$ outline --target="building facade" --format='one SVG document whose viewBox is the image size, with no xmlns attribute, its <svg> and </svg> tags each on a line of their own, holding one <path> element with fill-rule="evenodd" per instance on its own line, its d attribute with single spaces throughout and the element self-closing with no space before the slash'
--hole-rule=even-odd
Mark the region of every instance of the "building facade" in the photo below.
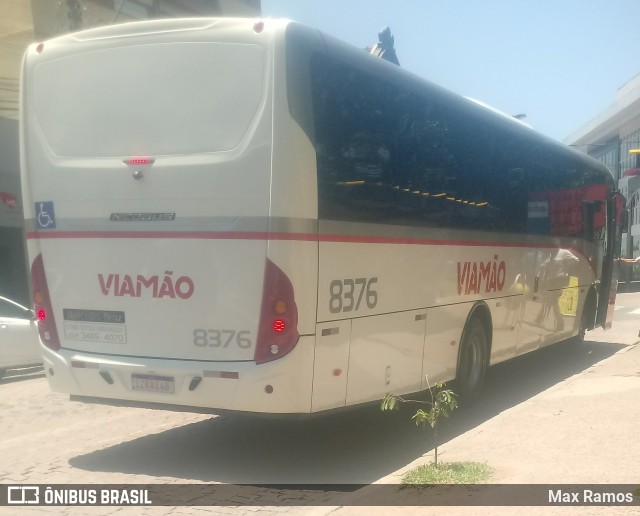
<svg viewBox="0 0 640 516">
<path fill-rule="evenodd" d="M 261 0 L 1 0 L 0 5 L 0 157 L 0 252 L 0 296 L 8 297 L 29 306 L 28 275 L 23 236 L 24 232 L 23 213 L 21 198 L 18 125 L 19 111 L 19 82 L 22 57 L 28 45 L 66 33 L 115 23 L 156 18 L 207 16 L 226 16 L 259 17 L 261 13 Z"/>
<path fill-rule="evenodd" d="M 629 214 L 629 223 L 623 236 L 622 249 L 622 256 L 633 257 L 640 256 L 640 73 L 618 89 L 615 102 L 608 108 L 567 138 L 564 142 L 601 161 L 609 168 L 617 182 L 621 192 L 625 197 Z M 634 276 L 640 276 L 640 271 L 635 266 Z M 632 270 L 628 269 L 626 275 Z"/>
</svg>

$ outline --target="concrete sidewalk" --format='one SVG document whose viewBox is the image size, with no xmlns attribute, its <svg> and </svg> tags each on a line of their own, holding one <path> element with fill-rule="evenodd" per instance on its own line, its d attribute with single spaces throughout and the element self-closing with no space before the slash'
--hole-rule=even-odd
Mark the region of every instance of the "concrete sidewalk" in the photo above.
<svg viewBox="0 0 640 516">
<path fill-rule="evenodd" d="M 640 347 L 637 343 L 637 329 L 622 325 L 606 332 L 598 330 L 588 334 L 588 339 L 600 346 L 609 343 L 618 350 L 615 354 L 560 382 L 521 403 L 511 407 L 441 445 L 439 451 L 444 461 L 476 461 L 486 463 L 494 469 L 494 475 L 488 482 L 498 484 L 635 484 L 640 486 Z M 317 514 L 340 516 L 359 514 L 579 514 L 640 514 L 640 507 L 416 507 L 374 507 L 385 503 L 384 490 L 372 485 L 355 492 L 348 507 L 318 508 Z M 376 484 L 400 484 L 403 475 L 410 469 L 433 460 L 433 453 L 429 452 L 397 471 L 379 480 Z"/>
</svg>

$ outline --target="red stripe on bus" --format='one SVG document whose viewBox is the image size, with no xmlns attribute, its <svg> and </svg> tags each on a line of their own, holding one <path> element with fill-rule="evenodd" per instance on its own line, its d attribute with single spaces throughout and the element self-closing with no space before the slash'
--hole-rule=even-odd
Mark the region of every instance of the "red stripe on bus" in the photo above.
<svg viewBox="0 0 640 516">
<path fill-rule="evenodd" d="M 213 231 L 104 231 L 55 231 L 53 232 L 26 232 L 26 238 L 35 240 L 44 239 L 157 239 L 189 239 L 204 240 L 208 239 L 231 240 L 294 240 L 317 241 L 317 235 L 313 234 L 278 232 L 271 233 L 267 232 Z"/>
<path fill-rule="evenodd" d="M 384 237 L 351 235 L 319 235 L 318 241 L 322 242 L 343 243 L 382 244 L 411 245 L 427 245 L 450 246 L 463 245 L 461 246 L 508 247 L 547 248 L 555 247 L 542 244 L 538 244 L 518 242 L 475 241 L 461 240 L 444 240 L 404 237 Z"/>
<path fill-rule="evenodd" d="M 538 243 L 487 241 L 449 240 L 402 237 L 393 237 L 353 235 L 276 232 L 208 231 L 118 231 L 59 231 L 43 232 L 26 232 L 26 238 L 30 240 L 49 239 L 166 239 L 227 240 L 280 240 L 343 243 L 413 245 L 500 247 L 541 248 L 556 248 L 557 246 Z"/>
</svg>

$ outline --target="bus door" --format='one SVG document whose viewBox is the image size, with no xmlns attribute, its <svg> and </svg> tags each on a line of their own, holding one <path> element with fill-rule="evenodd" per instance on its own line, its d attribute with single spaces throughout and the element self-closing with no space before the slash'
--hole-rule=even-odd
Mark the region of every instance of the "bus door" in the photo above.
<svg viewBox="0 0 640 516">
<path fill-rule="evenodd" d="M 622 212 L 624 205 L 624 198 L 619 194 L 610 194 L 602 210 L 606 209 L 606 217 L 604 241 L 605 248 L 602 263 L 598 304 L 596 315 L 596 325 L 608 330 L 612 325 L 618 279 L 618 266 L 615 260 L 619 255 L 620 248 L 621 224 L 623 219 Z M 588 200 L 585 204 L 585 232 L 593 228 L 596 217 Z"/>
</svg>

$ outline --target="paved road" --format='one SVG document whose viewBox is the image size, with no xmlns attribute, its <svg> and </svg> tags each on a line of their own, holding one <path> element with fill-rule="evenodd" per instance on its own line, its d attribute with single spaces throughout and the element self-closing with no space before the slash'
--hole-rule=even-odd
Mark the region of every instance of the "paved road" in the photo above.
<svg viewBox="0 0 640 516">
<path fill-rule="evenodd" d="M 173 484 L 196 483 L 234 484 L 249 483 L 397 483 L 406 468 L 430 460 L 432 444 L 426 433 L 416 429 L 407 416 L 384 414 L 371 410 L 297 422 L 254 420 L 79 404 L 49 390 L 43 375 L 0 380 L 0 483 L 65 483 L 90 484 L 159 483 Z M 445 460 L 479 460 L 488 462 L 496 471 L 494 483 L 568 482 L 636 482 L 639 478 L 640 446 L 635 444 L 636 400 L 640 399 L 640 348 L 634 347 L 640 325 L 640 294 L 622 294 L 619 299 L 614 330 L 593 332 L 585 346 L 566 344 L 536 352 L 490 369 L 486 397 L 472 410 L 459 410 L 441 429 Z M 283 499 L 300 496 L 326 504 L 332 493 L 294 493 L 284 490 L 255 489 L 250 492 L 224 491 L 231 505 L 260 503 L 262 507 L 215 507 L 214 514 L 365 514 L 371 510 L 358 507 L 305 507 L 277 506 Z M 100 508 L 60 508 L 34 507 L 21 510 L 19 514 L 131 514 L 166 515 L 200 514 L 202 507 Z M 352 500 L 369 503 L 384 492 L 373 486 L 351 493 Z M 405 508 L 396 510 L 407 513 L 434 514 L 434 508 Z M 0 514 L 15 514 L 15 509 L 0 508 Z M 627 515 L 629 508 L 615 510 Z M 379 514 L 392 510 L 384 507 Z"/>
</svg>

